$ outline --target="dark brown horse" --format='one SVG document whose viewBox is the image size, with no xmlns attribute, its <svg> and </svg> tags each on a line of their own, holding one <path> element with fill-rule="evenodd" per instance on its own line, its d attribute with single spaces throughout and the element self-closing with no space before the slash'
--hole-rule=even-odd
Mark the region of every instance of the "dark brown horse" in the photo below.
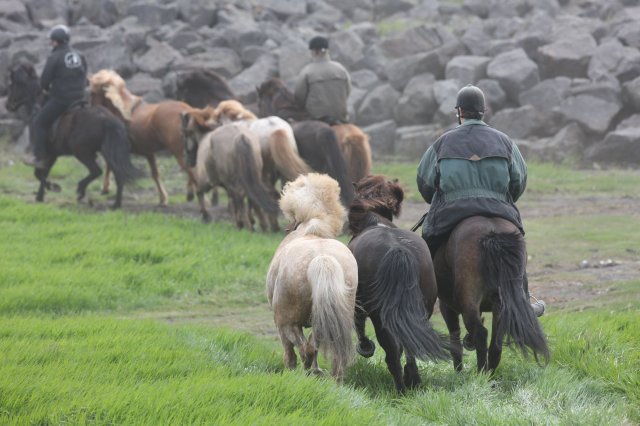
<svg viewBox="0 0 640 426">
<path fill-rule="evenodd" d="M 125 182 L 141 174 L 130 162 L 130 144 L 124 124 L 106 109 L 98 106 L 91 107 L 85 106 L 72 108 L 61 117 L 56 124 L 47 145 L 48 153 L 48 167 L 44 169 L 35 169 L 35 176 L 41 182 L 35 199 L 40 202 L 44 201 L 45 190 L 54 188 L 54 184 L 47 181 L 48 174 L 59 156 L 74 155 L 88 170 L 90 174 L 79 182 L 76 190 L 78 202 L 85 197 L 87 186 L 101 175 L 102 171 L 97 162 L 97 153 L 100 151 L 108 166 L 114 171 L 117 187 L 116 198 L 112 208 L 120 208 L 122 201 L 122 193 Z M 28 62 L 19 62 L 10 69 L 9 78 L 9 92 L 6 106 L 8 110 L 14 112 L 22 107 L 26 109 L 29 118 L 40 106 L 44 98 L 34 67 Z"/>
<path fill-rule="evenodd" d="M 368 136 L 357 126 L 347 123 L 341 123 L 330 126 L 336 133 L 340 150 L 345 159 L 351 182 L 355 183 L 364 177 L 370 175 L 372 164 L 372 156 Z M 263 83 L 258 89 L 258 108 L 260 116 L 271 115 L 276 115 L 290 121 L 306 121 L 311 119 L 305 109 L 297 104 L 294 97 L 282 80 L 274 78 Z"/>
<path fill-rule="evenodd" d="M 320 121 L 303 119 L 303 121 L 292 122 L 292 126 L 300 157 L 315 171 L 327 174 L 337 180 L 341 189 L 341 200 L 347 207 L 353 198 L 353 188 L 348 166 L 340 149 L 340 144 L 336 132 L 327 124 Z M 302 117 L 301 113 L 289 114 L 289 107 L 281 107 L 281 100 L 291 93 L 279 89 L 285 85 L 278 79 L 272 79 L 262 84 L 258 89 L 258 102 L 259 116 L 264 117 L 276 115 L 287 120 Z"/>
<path fill-rule="evenodd" d="M 193 199 L 196 183 L 194 172 L 187 167 L 184 158 L 184 143 L 181 126 L 181 113 L 191 110 L 190 106 L 183 102 L 169 100 L 158 103 L 145 103 L 141 97 L 133 95 L 127 89 L 124 81 L 116 72 L 109 70 L 102 70 L 90 77 L 91 93 L 91 104 L 104 106 L 127 123 L 132 145 L 132 152 L 146 157 L 159 193 L 159 203 L 163 206 L 167 204 L 168 195 L 161 180 L 155 157 L 155 153 L 163 149 L 169 150 L 176 158 L 180 166 L 188 174 L 187 195 L 188 200 Z M 108 191 L 108 169 L 104 183 L 103 192 Z"/>
<path fill-rule="evenodd" d="M 417 387 L 421 382 L 415 359 L 447 359 L 440 337 L 432 328 L 428 321 L 432 314 L 437 296 L 437 287 L 429 250 L 424 240 L 415 233 L 397 228 L 392 222 L 393 217 L 399 215 L 404 193 L 400 186 L 382 176 L 369 176 L 356 183 L 356 196 L 349 210 L 349 229 L 354 236 L 348 245 L 358 262 L 358 282 L 355 326 L 359 341 L 357 349 L 360 354 L 367 357 L 373 355 L 374 345 L 365 335 L 365 323 L 367 316 L 371 318 L 378 341 L 385 351 L 387 366 L 392 375 L 398 392 L 403 393 L 409 388 Z M 404 377 L 400 358 L 404 350 L 406 358 Z"/>
<path fill-rule="evenodd" d="M 466 219 L 456 226 L 446 243 L 437 250 L 433 260 L 438 284 L 439 305 L 450 334 L 450 348 L 455 370 L 462 371 L 462 349 L 459 318 L 460 314 L 476 350 L 478 371 L 494 371 L 499 364 L 505 337 L 507 345 L 520 349 L 525 356 L 531 351 L 537 361 L 541 355 L 548 362 L 549 352 L 545 336 L 523 290 L 523 281 L 527 256 L 524 238 L 516 226 L 504 219 L 475 216 Z M 490 345 L 487 349 L 488 330 L 483 325 L 482 312 L 492 312 L 492 328 Z"/>
<path fill-rule="evenodd" d="M 236 99 L 235 95 L 228 85 L 224 78 L 212 71 L 203 69 L 186 71 L 182 72 L 177 76 L 176 98 L 185 102 L 195 108 L 203 108 L 207 106 L 211 106 L 215 107 L 222 101 Z"/>
</svg>

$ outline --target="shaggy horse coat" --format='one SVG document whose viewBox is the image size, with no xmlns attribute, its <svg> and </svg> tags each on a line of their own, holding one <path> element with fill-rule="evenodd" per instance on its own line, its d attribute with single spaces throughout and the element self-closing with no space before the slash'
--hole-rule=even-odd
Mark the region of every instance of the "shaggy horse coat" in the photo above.
<svg viewBox="0 0 640 426">
<path fill-rule="evenodd" d="M 332 356 L 332 375 L 341 383 L 347 365 L 352 361 L 353 349 L 351 334 L 354 323 L 355 296 L 358 279 L 358 271 L 355 258 L 344 244 L 335 239 L 342 229 L 344 214 L 339 198 L 339 187 L 336 181 L 325 175 L 308 174 L 286 184 L 280 202 L 280 206 L 285 216 L 293 222 L 293 229 L 280 244 L 271 262 L 266 281 L 267 296 L 274 313 L 274 319 L 284 350 L 284 366 L 293 369 L 298 361 L 293 347 L 297 348 L 306 369 L 312 368 L 314 372 L 318 372 L 317 355 L 319 349 L 327 350 Z M 311 327 L 312 331 L 306 340 L 302 327 Z"/>
</svg>

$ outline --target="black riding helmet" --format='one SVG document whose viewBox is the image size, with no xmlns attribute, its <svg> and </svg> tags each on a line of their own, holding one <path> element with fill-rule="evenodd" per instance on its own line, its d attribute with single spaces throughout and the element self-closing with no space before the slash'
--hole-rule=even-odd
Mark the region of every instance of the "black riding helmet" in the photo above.
<svg viewBox="0 0 640 426">
<path fill-rule="evenodd" d="M 50 30 L 49 35 L 49 40 L 56 41 L 62 44 L 69 42 L 70 38 L 70 32 L 68 27 L 64 25 L 56 25 Z"/>
<path fill-rule="evenodd" d="M 455 109 L 460 108 L 465 111 L 470 112 L 485 113 L 485 98 L 481 89 L 470 84 L 460 89 L 457 95 Z"/>
<path fill-rule="evenodd" d="M 309 49 L 312 50 L 317 50 L 328 49 L 329 43 L 327 38 L 321 36 L 317 36 L 313 38 L 312 38 L 309 43 Z"/>
</svg>

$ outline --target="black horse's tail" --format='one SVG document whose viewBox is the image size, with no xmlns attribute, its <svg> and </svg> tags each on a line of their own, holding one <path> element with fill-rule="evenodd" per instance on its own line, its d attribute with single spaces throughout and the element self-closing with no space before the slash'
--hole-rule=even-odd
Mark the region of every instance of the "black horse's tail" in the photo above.
<svg viewBox="0 0 640 426">
<path fill-rule="evenodd" d="M 405 247 L 397 246 L 388 250 L 380 262 L 373 285 L 363 301 L 366 309 L 370 312 L 377 310 L 380 314 L 382 324 L 398 341 L 407 354 L 419 359 L 446 359 L 448 356 L 443 343 L 443 339 L 437 334 L 428 321 L 428 314 L 424 306 L 423 297 L 420 287 L 420 267 L 415 254 Z"/>
<path fill-rule="evenodd" d="M 499 298 L 494 305 L 493 315 L 497 317 L 496 327 L 493 332 L 502 337 L 507 336 L 506 344 L 510 346 L 516 345 L 522 352 L 527 357 L 530 348 L 537 361 L 539 354 L 543 356 L 547 363 L 549 359 L 549 350 L 545 336 L 524 292 L 522 284 L 525 272 L 526 258 L 526 252 L 524 238 L 519 232 L 509 233 L 492 233 L 480 239 L 481 255 L 481 271 L 484 282 Z"/>
<path fill-rule="evenodd" d="M 246 192 L 250 200 L 262 209 L 268 213 L 277 213 L 279 210 L 277 202 L 270 194 L 264 185 L 260 177 L 260 171 L 255 168 L 256 160 L 250 143 L 245 135 L 241 134 L 235 144 L 236 154 L 234 157 L 236 170 L 238 171 L 238 176 L 240 183 Z"/>
<path fill-rule="evenodd" d="M 317 141 L 322 143 L 323 152 L 327 165 L 326 170 L 320 170 L 318 171 L 326 173 L 337 181 L 341 189 L 341 200 L 345 206 L 349 206 L 355 195 L 353 184 L 350 180 L 348 167 L 345 159 L 340 149 L 339 141 L 335 132 L 330 126 L 325 126 L 318 131 L 318 137 Z"/>
<path fill-rule="evenodd" d="M 101 147 L 102 154 L 107 164 L 113 171 L 116 178 L 126 182 L 142 176 L 144 173 L 135 167 L 131 162 L 130 153 L 131 145 L 125 125 L 114 117 L 106 117 L 103 122 L 104 138 Z"/>
</svg>

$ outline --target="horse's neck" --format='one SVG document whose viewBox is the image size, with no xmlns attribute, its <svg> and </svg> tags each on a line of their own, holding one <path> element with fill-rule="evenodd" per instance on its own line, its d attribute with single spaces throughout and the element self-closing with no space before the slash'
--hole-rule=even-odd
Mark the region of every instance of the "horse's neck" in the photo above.
<svg viewBox="0 0 640 426">
<path fill-rule="evenodd" d="M 370 227 L 381 225 L 387 226 L 392 228 L 396 228 L 391 219 L 384 216 L 377 212 L 371 211 L 365 211 L 360 208 L 352 207 L 349 212 L 348 216 L 349 222 L 349 228 L 354 237 Z M 390 212 L 388 217 L 391 217 Z"/>
</svg>

